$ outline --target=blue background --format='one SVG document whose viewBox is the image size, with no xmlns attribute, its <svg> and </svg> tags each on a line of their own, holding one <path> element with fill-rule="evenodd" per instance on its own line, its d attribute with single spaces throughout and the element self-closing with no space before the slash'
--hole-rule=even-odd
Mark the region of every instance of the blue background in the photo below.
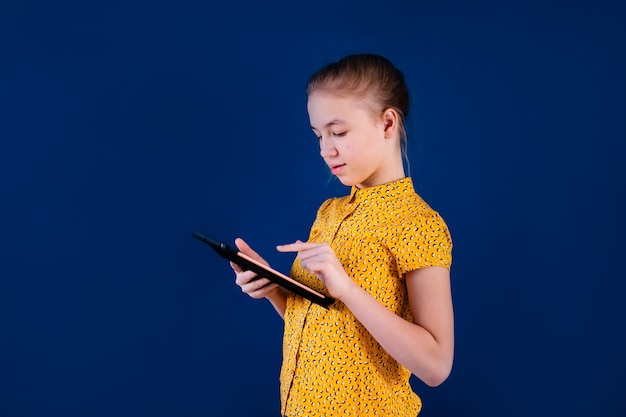
<svg viewBox="0 0 626 417">
<path fill-rule="evenodd" d="M 52 2 L 0 1 L 0 416 L 278 416 L 282 322 L 267 303 L 242 295 L 226 262 L 190 235 L 194 229 L 229 240 L 243 236 L 278 269 L 288 270 L 293 257 L 275 252 L 274 245 L 305 238 L 317 208 L 325 198 L 348 192 L 325 169 L 308 126 L 304 90 L 307 77 L 321 66 L 348 53 L 369 52 L 384 54 L 405 72 L 413 100 L 409 122 L 411 173 L 418 191 L 447 221 L 455 243 L 452 274 L 457 336 L 454 372 L 442 386 L 430 389 L 416 379 L 412 382 L 424 401 L 423 416 L 625 416 L 626 410 L 624 219 L 626 114 L 626 8 L 623 2 L 509 1 L 227 1 L 126 1 Z"/>
</svg>

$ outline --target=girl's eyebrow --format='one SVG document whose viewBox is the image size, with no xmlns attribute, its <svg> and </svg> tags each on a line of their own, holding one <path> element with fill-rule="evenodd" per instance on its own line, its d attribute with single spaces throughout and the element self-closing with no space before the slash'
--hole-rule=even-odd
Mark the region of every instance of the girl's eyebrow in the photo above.
<svg viewBox="0 0 626 417">
<path fill-rule="evenodd" d="M 338 124 L 344 123 L 344 121 L 340 119 L 333 119 L 324 126 L 324 128 L 327 128 L 333 125 Z M 317 129 L 315 127 L 311 125 L 310 127 L 313 129 Z"/>
</svg>

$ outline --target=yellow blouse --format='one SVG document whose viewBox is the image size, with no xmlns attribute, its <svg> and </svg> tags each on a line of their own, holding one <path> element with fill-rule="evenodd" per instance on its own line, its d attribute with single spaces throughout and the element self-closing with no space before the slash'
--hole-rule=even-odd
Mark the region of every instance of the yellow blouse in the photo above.
<svg viewBox="0 0 626 417">
<path fill-rule="evenodd" d="M 326 309 L 294 294 L 288 296 L 283 341 L 283 362 L 280 375 L 281 389 L 281 411 L 283 416 L 333 416 L 416 416 L 422 408 L 421 399 L 413 392 L 409 382 L 410 371 L 398 363 L 388 354 L 339 300 Z M 452 241 L 445 221 L 415 192 L 411 178 L 407 177 L 387 184 L 364 189 L 352 188 L 350 195 L 325 201 L 319 209 L 309 237 L 309 242 L 325 242 L 331 246 L 346 271 L 355 281 L 396 314 L 410 321 L 411 317 L 404 277 L 405 272 L 428 266 L 451 266 Z M 308 274 L 296 259 L 290 275 L 322 292 L 326 291 L 323 284 L 313 275 Z"/>
</svg>

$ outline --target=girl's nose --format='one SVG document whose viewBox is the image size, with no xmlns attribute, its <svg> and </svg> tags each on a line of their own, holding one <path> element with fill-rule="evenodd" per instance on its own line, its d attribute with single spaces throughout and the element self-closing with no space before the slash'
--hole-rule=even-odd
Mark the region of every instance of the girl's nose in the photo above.
<svg viewBox="0 0 626 417">
<path fill-rule="evenodd" d="M 323 158 L 332 157 L 337 155 L 337 150 L 335 146 L 334 147 L 334 143 L 331 139 L 322 137 L 319 141 L 320 145 L 320 154 Z"/>
</svg>

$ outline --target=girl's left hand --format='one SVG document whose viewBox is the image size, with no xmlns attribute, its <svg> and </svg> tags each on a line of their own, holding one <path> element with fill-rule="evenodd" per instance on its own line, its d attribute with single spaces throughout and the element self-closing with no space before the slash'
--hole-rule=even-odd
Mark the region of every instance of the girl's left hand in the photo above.
<svg viewBox="0 0 626 417">
<path fill-rule="evenodd" d="M 303 268 L 308 272 L 317 276 L 326 286 L 331 296 L 340 299 L 352 286 L 356 285 L 352 279 L 347 274 L 340 263 L 331 247 L 327 244 L 303 242 L 299 240 L 290 244 L 280 245 L 276 247 L 279 252 L 298 252 L 297 258 L 299 259 Z"/>
</svg>

